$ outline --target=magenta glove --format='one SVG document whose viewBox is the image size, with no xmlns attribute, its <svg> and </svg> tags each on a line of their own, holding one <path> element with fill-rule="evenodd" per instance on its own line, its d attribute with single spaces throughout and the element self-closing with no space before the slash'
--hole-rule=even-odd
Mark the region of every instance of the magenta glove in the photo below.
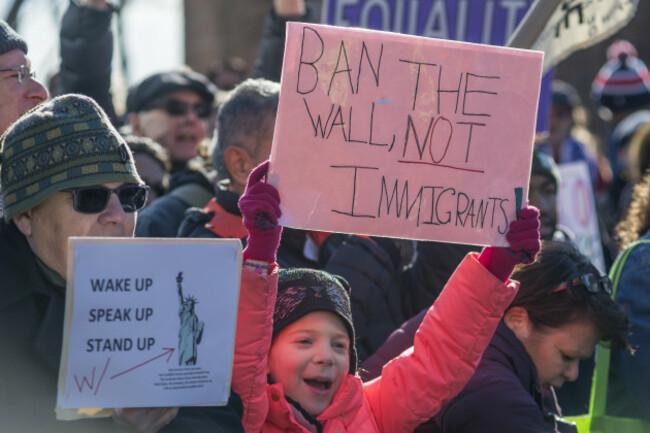
<svg viewBox="0 0 650 433">
<path fill-rule="evenodd" d="M 279 194 L 276 188 L 262 180 L 266 176 L 270 161 L 265 161 L 258 166 L 250 173 L 245 191 L 239 200 L 239 207 L 242 213 L 243 223 L 249 234 L 246 248 L 243 252 L 244 260 L 257 260 L 272 263 L 276 261 L 276 252 L 279 245 L 282 227 L 278 225 L 278 219 L 281 215 Z"/>
<path fill-rule="evenodd" d="M 511 222 L 506 236 L 510 248 L 502 247 L 484 247 L 478 258 L 479 262 L 494 275 L 502 281 L 506 283 L 512 273 L 516 265 L 520 263 L 529 264 L 534 262 L 537 254 L 541 248 L 540 234 L 539 231 L 540 224 L 539 217 L 539 210 L 533 206 L 527 205 L 520 209 L 518 213 L 519 219 Z"/>
</svg>

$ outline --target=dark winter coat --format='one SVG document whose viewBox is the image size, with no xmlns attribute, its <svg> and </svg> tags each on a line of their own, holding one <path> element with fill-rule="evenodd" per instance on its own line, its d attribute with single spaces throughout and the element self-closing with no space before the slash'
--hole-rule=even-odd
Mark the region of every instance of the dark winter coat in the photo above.
<svg viewBox="0 0 650 433">
<path fill-rule="evenodd" d="M 556 432 L 554 413 L 557 409 L 549 404 L 549 397 L 544 398 L 533 361 L 522 344 L 502 320 L 499 325 L 475 373 L 463 390 L 434 417 L 435 423 L 417 428 L 417 432 L 493 433 Z"/>
<path fill-rule="evenodd" d="M 56 394 L 63 335 L 62 331 L 65 308 L 65 284 L 59 275 L 48 269 L 32 252 L 26 240 L 13 223 L 5 223 L 3 219 L 0 223 L 0 354 L 0 431 L 37 433 L 114 432 L 112 420 L 107 418 L 72 421 L 59 421 L 55 419 Z M 181 408 L 177 417 L 160 433 L 218 431 L 243 432 L 240 419 L 243 411 L 241 400 L 233 392 L 226 407 Z"/>
<path fill-rule="evenodd" d="M 187 170 L 171 175 L 168 192 L 154 201 L 139 213 L 135 233 L 135 237 L 176 237 L 180 226 L 184 219 L 186 210 L 192 207 L 203 207 L 214 195 L 214 187 L 204 171 L 197 170 Z"/>
</svg>

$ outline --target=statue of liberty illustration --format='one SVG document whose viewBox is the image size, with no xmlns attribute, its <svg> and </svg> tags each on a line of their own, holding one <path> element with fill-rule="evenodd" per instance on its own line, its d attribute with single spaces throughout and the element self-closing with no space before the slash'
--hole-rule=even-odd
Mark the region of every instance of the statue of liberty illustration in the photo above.
<svg viewBox="0 0 650 433">
<path fill-rule="evenodd" d="M 204 322 L 199 320 L 195 312 L 195 305 L 199 302 L 192 296 L 183 297 L 182 285 L 183 277 L 180 271 L 176 279 L 180 304 L 179 308 L 180 328 L 178 336 L 179 340 L 178 344 L 179 356 L 179 365 L 195 365 L 197 361 L 197 345 L 201 342 L 204 326 Z"/>
</svg>

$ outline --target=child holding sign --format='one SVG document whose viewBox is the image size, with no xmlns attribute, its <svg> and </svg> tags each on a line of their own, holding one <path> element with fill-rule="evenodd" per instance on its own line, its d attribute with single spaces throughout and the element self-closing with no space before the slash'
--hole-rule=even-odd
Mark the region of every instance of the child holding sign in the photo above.
<svg viewBox="0 0 650 433">
<path fill-rule="evenodd" d="M 239 306 L 232 385 L 244 402 L 243 424 L 247 432 L 319 432 L 386 432 L 411 431 L 459 392 L 472 375 L 506 308 L 515 296 L 518 284 L 507 279 L 519 262 L 532 262 L 540 248 L 538 210 L 527 206 L 519 211 L 520 220 L 511 222 L 507 236 L 510 248 L 485 247 L 480 255 L 468 255 L 458 268 L 420 326 L 413 348 L 387 364 L 380 378 L 365 384 L 356 376 L 356 358 L 347 284 L 339 278 L 321 271 L 294 269 L 280 271 L 280 282 L 276 285 L 275 256 L 281 232 L 277 222 L 280 213 L 278 192 L 274 187 L 262 181 L 268 168 L 268 161 L 251 172 L 245 193 L 240 200 L 244 224 L 249 232 L 248 244 L 245 250 Z"/>
</svg>

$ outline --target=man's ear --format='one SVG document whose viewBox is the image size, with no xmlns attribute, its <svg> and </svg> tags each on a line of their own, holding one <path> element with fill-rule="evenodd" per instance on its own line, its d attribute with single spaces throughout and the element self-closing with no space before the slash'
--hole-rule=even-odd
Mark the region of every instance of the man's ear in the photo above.
<svg viewBox="0 0 650 433">
<path fill-rule="evenodd" d="M 251 157 L 246 149 L 238 146 L 231 146 L 224 150 L 224 161 L 227 171 L 228 171 L 234 192 L 241 194 L 247 182 L 248 177 L 253 168 L 251 162 Z"/>
<path fill-rule="evenodd" d="M 32 234 L 32 230 L 31 211 L 27 211 L 13 217 L 13 221 L 19 230 L 25 237 L 29 238 Z"/>
<path fill-rule="evenodd" d="M 140 121 L 138 113 L 129 113 L 126 118 L 127 123 L 131 129 L 132 133 L 139 136 L 143 135 L 143 134 L 140 127 Z"/>
<path fill-rule="evenodd" d="M 504 316 L 504 322 L 508 327 L 517 337 L 521 341 L 523 341 L 529 337 L 532 331 L 532 323 L 526 309 L 515 305 L 507 310 Z"/>
</svg>

